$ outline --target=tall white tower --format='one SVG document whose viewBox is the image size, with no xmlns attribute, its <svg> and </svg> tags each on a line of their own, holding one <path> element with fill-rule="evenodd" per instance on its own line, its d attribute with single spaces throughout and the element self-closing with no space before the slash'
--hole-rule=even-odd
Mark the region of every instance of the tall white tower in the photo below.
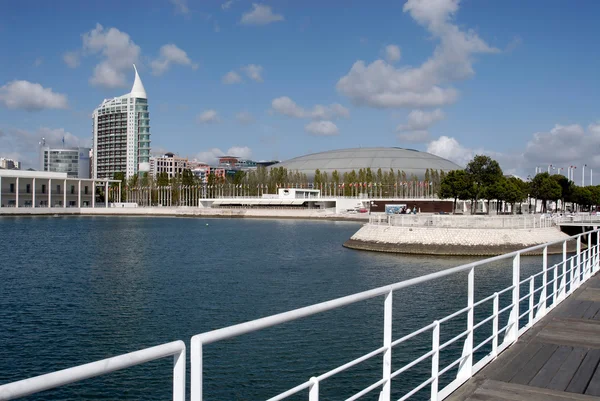
<svg viewBox="0 0 600 401">
<path fill-rule="evenodd" d="M 140 172 L 149 172 L 150 144 L 150 124 L 147 95 L 144 87 L 134 64 L 135 78 L 131 92 L 125 95 L 111 99 L 105 99 L 102 103 L 93 113 L 93 178 L 113 178 L 115 173 L 122 172 L 129 178 Z"/>
</svg>

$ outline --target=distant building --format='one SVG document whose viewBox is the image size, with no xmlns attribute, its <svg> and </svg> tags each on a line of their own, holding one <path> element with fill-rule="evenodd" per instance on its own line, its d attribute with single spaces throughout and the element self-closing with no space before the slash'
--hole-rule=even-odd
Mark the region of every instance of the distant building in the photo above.
<svg viewBox="0 0 600 401">
<path fill-rule="evenodd" d="M 58 148 L 44 147 L 42 150 L 42 164 L 40 167 L 41 171 L 66 173 L 68 178 L 83 178 L 81 179 L 91 178 L 90 161 L 90 148 L 81 147 L 65 148 Z"/>
<path fill-rule="evenodd" d="M 226 167 L 235 168 L 237 165 L 239 158 L 234 156 L 221 156 L 223 157 L 219 157 L 218 162 L 220 167 Z"/>
<path fill-rule="evenodd" d="M 148 172 L 150 168 L 150 124 L 147 95 L 134 64 L 135 76 L 134 84 L 130 93 L 111 99 L 105 99 L 102 103 L 93 113 L 93 136 L 94 140 L 93 147 L 93 178 L 113 178 L 116 172 L 124 172 L 127 178 L 131 177 L 140 172 Z"/>
<path fill-rule="evenodd" d="M 189 168 L 188 165 L 188 159 L 176 156 L 172 153 L 167 153 L 162 156 L 154 157 L 150 158 L 150 171 L 152 176 L 155 177 L 162 173 L 167 173 L 169 178 L 182 174 L 184 170 Z"/>
<path fill-rule="evenodd" d="M 21 162 L 8 158 L 0 158 L 0 168 L 7 169 L 15 169 L 20 170 L 21 168 Z"/>
<path fill-rule="evenodd" d="M 275 164 L 280 163 L 280 161 L 276 160 L 273 160 L 269 161 L 257 161 L 256 164 L 257 166 L 264 167 L 268 167 Z"/>
</svg>

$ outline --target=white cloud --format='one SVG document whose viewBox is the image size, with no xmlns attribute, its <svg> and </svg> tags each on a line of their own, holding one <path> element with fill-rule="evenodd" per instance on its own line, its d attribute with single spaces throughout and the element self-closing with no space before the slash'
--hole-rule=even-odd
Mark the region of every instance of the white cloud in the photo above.
<svg viewBox="0 0 600 401">
<path fill-rule="evenodd" d="M 225 1 L 221 6 L 222 10 L 226 10 L 230 9 L 230 8 L 234 2 L 234 0 L 227 0 L 229 1 Z"/>
<path fill-rule="evenodd" d="M 244 159 L 248 159 L 252 156 L 252 151 L 249 147 L 243 146 L 232 146 L 225 152 L 218 148 L 213 148 L 209 150 L 197 153 L 195 159 L 209 164 L 210 165 L 216 165 L 218 162 L 218 158 L 226 155 L 239 157 Z"/>
<path fill-rule="evenodd" d="M 141 50 L 139 46 L 132 41 L 128 34 L 115 28 L 106 29 L 98 23 L 95 28 L 83 35 L 83 48 L 85 53 L 100 55 L 102 61 L 95 67 L 93 76 L 89 79 L 92 85 L 111 88 L 128 86 L 123 71 L 131 69 L 132 64 L 139 62 Z"/>
<path fill-rule="evenodd" d="M 39 169 L 39 143 L 43 137 L 47 145 L 52 146 L 62 146 L 62 141 L 64 137 L 66 146 L 91 146 L 91 139 L 83 139 L 76 136 L 62 128 L 54 129 L 46 127 L 42 127 L 34 131 L 29 131 L 17 129 L 0 131 L 0 149 L 2 149 L 2 156 L 16 159 L 22 162 L 25 168 L 30 168 Z"/>
<path fill-rule="evenodd" d="M 338 127 L 331 121 L 313 121 L 305 126 L 305 131 L 311 134 L 321 136 L 334 136 L 339 134 Z"/>
<path fill-rule="evenodd" d="M 350 114 L 349 110 L 340 104 L 334 103 L 328 106 L 320 105 L 315 105 L 312 110 L 307 110 L 296 104 L 291 98 L 285 96 L 277 98 L 272 101 L 272 110 L 277 113 L 296 118 L 310 118 L 318 120 L 324 120 L 343 117 L 347 118 Z"/>
<path fill-rule="evenodd" d="M 238 157 L 244 159 L 249 159 L 252 155 L 252 151 L 249 147 L 245 146 L 241 147 L 242 146 L 236 146 L 229 148 L 227 151 L 227 155 Z"/>
<path fill-rule="evenodd" d="M 184 14 L 188 14 L 190 11 L 188 5 L 188 1 L 186 0 L 170 0 L 170 1 L 175 7 L 176 12 L 179 13 Z"/>
<path fill-rule="evenodd" d="M 252 114 L 246 111 L 243 111 L 236 114 L 236 120 L 241 124 L 247 125 L 255 122 L 255 120 Z"/>
<path fill-rule="evenodd" d="M 242 82 L 242 78 L 241 77 L 238 73 L 234 71 L 230 71 L 222 77 L 222 82 L 225 84 L 233 84 Z"/>
<path fill-rule="evenodd" d="M 410 112 L 408 116 L 408 120 L 407 124 L 402 124 L 397 126 L 397 131 L 401 132 L 408 131 L 412 131 L 427 130 L 430 126 L 439 121 L 445 118 L 444 112 L 440 109 L 436 109 L 430 112 L 419 110 L 414 110 Z"/>
<path fill-rule="evenodd" d="M 215 110 L 211 109 L 210 110 L 206 110 L 197 116 L 197 121 L 204 124 L 209 123 L 216 123 L 220 122 L 220 119 L 217 112 Z"/>
<path fill-rule="evenodd" d="M 465 166 L 472 159 L 475 154 L 472 149 L 467 148 L 463 146 L 454 138 L 445 136 L 441 136 L 436 140 L 431 141 L 427 146 L 427 152 L 452 161 L 462 166 Z"/>
<path fill-rule="evenodd" d="M 67 65 L 68 67 L 73 68 L 77 68 L 80 64 L 80 57 L 79 53 L 75 52 L 67 52 L 63 54 L 63 60 Z"/>
<path fill-rule="evenodd" d="M 398 135 L 398 139 L 404 142 L 415 143 L 422 143 L 426 142 L 430 139 L 428 130 L 417 130 L 415 131 L 403 132 Z"/>
<path fill-rule="evenodd" d="M 457 100 L 458 92 L 448 84 L 474 76 L 473 57 L 477 54 L 498 52 L 498 50 L 488 45 L 472 30 L 463 31 L 456 25 L 452 23 L 452 18 L 458 9 L 458 0 L 408 0 L 404 6 L 404 12 L 410 13 L 414 20 L 427 29 L 431 35 L 439 41 L 432 56 L 418 67 L 404 66 L 397 68 L 383 60 L 377 60 L 368 65 L 363 61 L 356 61 L 348 73 L 337 82 L 337 90 L 348 97 L 356 104 L 379 108 L 424 107 L 432 107 L 450 104 Z"/>
<path fill-rule="evenodd" d="M 279 14 L 274 14 L 271 9 L 271 7 L 261 4 L 254 3 L 251 10 L 243 14 L 240 23 L 243 25 L 266 25 L 270 23 L 284 20 L 283 15 Z"/>
<path fill-rule="evenodd" d="M 12 81 L 0 88 L 0 104 L 9 109 L 20 109 L 30 111 L 37 111 L 45 109 L 64 109 L 68 108 L 67 96 L 63 94 L 53 92 L 52 88 L 45 88 L 38 83 L 33 83 L 23 80 Z"/>
<path fill-rule="evenodd" d="M 250 64 L 241 68 L 246 74 L 249 78 L 257 82 L 263 82 L 263 78 L 262 78 L 261 74 L 263 70 L 263 67 L 259 65 Z"/>
<path fill-rule="evenodd" d="M 387 45 L 385 48 L 385 57 L 388 62 L 392 63 L 400 60 L 401 56 L 401 52 L 400 48 L 396 45 L 391 44 L 393 45 Z"/>
<path fill-rule="evenodd" d="M 187 66 L 191 66 L 192 69 L 197 69 L 199 64 L 192 63 L 186 52 L 178 47 L 174 44 L 165 44 L 160 49 L 160 56 L 151 62 L 151 67 L 154 75 L 160 75 L 167 71 L 172 64 Z"/>
</svg>

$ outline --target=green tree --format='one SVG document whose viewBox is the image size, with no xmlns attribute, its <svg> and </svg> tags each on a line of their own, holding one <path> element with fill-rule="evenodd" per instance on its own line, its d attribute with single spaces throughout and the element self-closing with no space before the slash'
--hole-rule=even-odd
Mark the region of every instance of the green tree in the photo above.
<svg viewBox="0 0 600 401">
<path fill-rule="evenodd" d="M 515 205 L 527 199 L 528 193 L 528 187 L 526 183 L 516 177 L 509 177 L 506 181 L 505 185 L 506 191 L 504 200 L 510 204 L 513 215 L 516 211 Z"/>
<path fill-rule="evenodd" d="M 124 172 L 115 172 L 113 178 L 115 180 L 117 180 L 121 182 L 121 197 L 120 202 L 125 202 L 126 198 L 126 189 L 125 191 L 126 183 L 126 177 Z M 120 183 L 112 183 L 111 186 L 113 190 L 114 191 L 118 190 L 119 184 Z"/>
<path fill-rule="evenodd" d="M 556 180 L 552 178 L 547 172 L 536 174 L 531 183 L 531 194 L 537 199 L 542 200 L 543 211 L 546 212 L 547 208 L 547 200 L 557 200 L 561 198 L 561 187 Z"/>
<path fill-rule="evenodd" d="M 470 175 L 474 185 L 474 201 L 473 206 L 477 206 L 477 202 L 484 194 L 485 188 L 493 184 L 495 181 L 500 180 L 503 174 L 498 162 L 485 155 L 476 155 L 467 165 L 465 170 L 469 176 Z"/>
<path fill-rule="evenodd" d="M 473 182 L 470 176 L 463 170 L 456 170 L 448 172 L 440 184 L 439 197 L 443 199 L 451 198 L 454 200 L 453 205 L 453 215 L 456 211 L 456 207 L 457 199 L 468 199 L 472 196 Z"/>
</svg>

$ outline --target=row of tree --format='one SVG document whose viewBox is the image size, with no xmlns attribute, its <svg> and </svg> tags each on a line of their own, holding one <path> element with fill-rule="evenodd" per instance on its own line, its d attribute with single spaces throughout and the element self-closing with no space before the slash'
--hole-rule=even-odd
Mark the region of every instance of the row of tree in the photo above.
<svg viewBox="0 0 600 401">
<path fill-rule="evenodd" d="M 455 208 L 457 199 L 471 201 L 472 212 L 481 198 L 487 200 L 489 214 L 489 201 L 497 200 L 496 206 L 499 210 L 503 202 L 513 205 L 511 210 L 516 211 L 515 205 L 534 199 L 537 207 L 537 202 L 541 200 L 543 211 L 547 211 L 548 201 L 554 201 L 556 206 L 559 200 L 563 211 L 569 202 L 574 209 L 589 209 L 595 205 L 600 205 L 600 186 L 579 187 L 562 175 L 551 175 L 547 173 L 540 173 L 527 182 L 513 176 L 505 177 L 497 161 L 483 155 L 477 155 L 469 162 L 464 170 L 450 171 L 442 181 L 438 195 L 442 199 L 453 199 Z"/>
</svg>

